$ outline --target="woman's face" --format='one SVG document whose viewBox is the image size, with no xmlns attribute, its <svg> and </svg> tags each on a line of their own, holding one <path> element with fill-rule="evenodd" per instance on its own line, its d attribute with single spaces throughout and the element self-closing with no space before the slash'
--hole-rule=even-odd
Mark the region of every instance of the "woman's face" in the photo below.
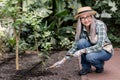
<svg viewBox="0 0 120 80">
<path fill-rule="evenodd" d="M 80 18 L 81 21 L 84 26 L 89 27 L 91 25 L 92 21 L 92 16 L 90 15 L 91 14 L 85 13 L 81 15 Z"/>
</svg>

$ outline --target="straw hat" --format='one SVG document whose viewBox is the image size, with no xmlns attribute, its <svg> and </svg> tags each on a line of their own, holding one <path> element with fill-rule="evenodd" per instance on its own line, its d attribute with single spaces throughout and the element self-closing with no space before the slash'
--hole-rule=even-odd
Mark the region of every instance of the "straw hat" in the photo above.
<svg viewBox="0 0 120 80">
<path fill-rule="evenodd" d="M 95 15 L 97 12 L 90 7 L 88 6 L 86 7 L 80 7 L 78 10 L 76 16 L 75 14 L 75 19 L 76 19 L 81 15 L 84 13 L 88 13 L 92 15 Z"/>
</svg>

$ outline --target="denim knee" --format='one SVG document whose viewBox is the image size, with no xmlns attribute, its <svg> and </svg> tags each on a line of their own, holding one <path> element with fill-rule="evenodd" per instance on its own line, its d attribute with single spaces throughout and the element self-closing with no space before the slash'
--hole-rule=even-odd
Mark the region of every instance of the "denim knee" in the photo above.
<svg viewBox="0 0 120 80">
<path fill-rule="evenodd" d="M 77 46 L 78 47 L 76 48 L 81 49 L 91 46 L 90 45 L 89 41 L 84 38 L 82 38 L 78 41 Z"/>
<path fill-rule="evenodd" d="M 96 60 L 94 56 L 95 55 L 89 54 L 86 55 L 86 60 L 91 63 L 95 63 Z"/>
</svg>

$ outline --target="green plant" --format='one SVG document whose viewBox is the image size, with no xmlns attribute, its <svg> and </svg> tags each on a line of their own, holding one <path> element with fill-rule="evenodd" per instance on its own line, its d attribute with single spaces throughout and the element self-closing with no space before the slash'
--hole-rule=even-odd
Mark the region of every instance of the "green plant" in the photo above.
<svg viewBox="0 0 120 80">
<path fill-rule="evenodd" d="M 2 57 L 2 56 L 5 51 L 6 45 L 5 44 L 6 38 L 3 30 L 0 30 L 0 57 Z"/>
<path fill-rule="evenodd" d="M 47 30 L 47 25 L 42 23 L 42 20 L 48 16 L 53 12 L 50 10 L 51 8 L 49 5 L 50 0 L 45 0 L 43 1 L 39 0 L 35 0 L 37 1 L 33 1 L 33 3 L 27 6 L 29 7 L 27 7 L 29 15 L 26 15 L 25 23 L 26 25 L 24 26 L 28 27 L 29 25 L 29 29 L 27 28 L 25 29 L 28 29 L 24 32 L 29 32 L 30 30 L 30 34 L 26 36 L 29 36 L 27 38 L 29 39 L 24 38 L 24 35 L 23 37 L 26 41 L 27 42 L 30 44 L 34 44 L 35 41 L 35 45 L 33 49 L 38 51 L 38 46 L 40 49 L 44 49 L 44 47 L 40 48 L 42 47 L 40 47 L 43 42 L 40 41 L 42 40 L 45 42 L 47 42 L 43 40 L 44 38 L 45 37 L 41 37 L 44 35 L 46 28 Z M 31 32 L 32 31 L 34 32 Z"/>
<path fill-rule="evenodd" d="M 13 52 L 15 49 L 14 50 L 16 42 L 15 38 L 11 37 L 13 38 L 8 38 L 6 42 L 6 45 L 10 48 L 10 52 Z"/>
<path fill-rule="evenodd" d="M 21 8 L 22 10 L 21 3 L 22 0 L 5 0 L 4 2 L 4 6 L 1 7 L 1 16 L 0 14 L 1 18 L 7 19 L 7 18 L 12 20 L 13 21 L 12 26 L 14 32 L 14 36 L 16 40 L 16 69 L 18 70 L 19 69 L 18 58 L 18 49 L 20 36 L 21 26 L 22 28 L 21 24 L 22 24 L 20 20 L 22 14 L 21 13 Z"/>
<path fill-rule="evenodd" d="M 115 21 L 115 24 L 120 25 L 120 18 L 119 20 L 120 14 L 120 1 L 118 0 L 110 0 L 115 3 L 116 11 L 113 11 L 112 15 L 112 19 L 113 17 Z"/>
<path fill-rule="evenodd" d="M 63 49 L 66 48 L 66 49 L 70 49 L 73 42 L 72 40 L 71 42 L 68 38 L 62 37 L 61 36 L 61 40 L 60 44 Z"/>
<path fill-rule="evenodd" d="M 53 11 L 52 15 L 51 15 L 44 19 L 45 20 L 49 21 L 48 22 L 50 32 L 51 31 L 52 31 L 52 35 L 53 45 L 54 43 L 53 48 L 55 49 L 59 49 L 63 47 L 62 44 L 59 43 L 63 40 L 62 39 L 61 37 L 65 37 L 69 39 L 71 41 L 75 40 L 74 39 L 74 29 L 73 25 L 75 20 L 74 21 L 74 16 L 72 15 L 75 15 L 76 11 L 76 10 L 80 4 L 77 0 L 74 1 L 74 5 L 73 2 L 72 4 L 73 0 L 68 0 L 70 1 L 64 0 L 52 0 L 52 11 Z M 64 46 L 64 49 L 66 49 L 68 48 Z"/>
<path fill-rule="evenodd" d="M 52 11 L 48 9 L 50 8 L 48 8 L 44 5 L 48 2 L 47 1 L 43 1 L 37 0 L 37 3 L 36 1 L 32 4 L 31 4 L 27 7 L 28 9 L 27 13 L 24 14 L 23 19 L 25 21 L 23 21 L 25 29 L 24 27 L 21 34 L 21 39 L 25 41 L 23 43 L 27 44 L 26 46 L 29 48 L 27 49 L 31 49 L 37 51 L 39 58 L 40 56 L 40 61 L 42 61 L 42 67 L 43 65 L 44 67 L 45 59 L 49 57 L 48 54 L 49 56 L 49 52 L 52 48 L 51 39 L 51 31 L 49 31 L 49 28 L 47 24 L 47 21 L 44 21 L 42 24 L 43 19 L 50 15 L 52 12 Z"/>
</svg>

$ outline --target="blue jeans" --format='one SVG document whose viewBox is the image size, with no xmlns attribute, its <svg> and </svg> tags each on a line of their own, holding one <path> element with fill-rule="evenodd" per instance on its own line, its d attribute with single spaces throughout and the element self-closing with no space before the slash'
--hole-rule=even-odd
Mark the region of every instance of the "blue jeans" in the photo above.
<svg viewBox="0 0 120 80">
<path fill-rule="evenodd" d="M 87 53 L 85 53 L 81 55 L 81 59 L 82 69 L 91 69 L 91 65 L 95 67 L 96 68 L 103 68 L 104 64 L 104 60 L 105 61 L 109 60 L 112 56 L 113 55 L 109 53 L 104 50 L 99 51 L 90 53 L 85 54 Z M 92 46 L 92 44 L 87 40 L 83 38 L 79 40 L 77 44 L 77 46 L 78 50 L 86 48 Z"/>
</svg>

